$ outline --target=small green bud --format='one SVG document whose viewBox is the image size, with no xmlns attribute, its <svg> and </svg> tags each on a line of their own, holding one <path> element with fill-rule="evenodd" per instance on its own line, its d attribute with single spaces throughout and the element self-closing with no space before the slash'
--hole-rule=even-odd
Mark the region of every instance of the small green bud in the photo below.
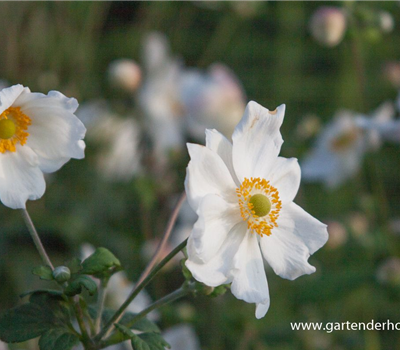
<svg viewBox="0 0 400 350">
<path fill-rule="evenodd" d="M 65 266 L 59 266 L 54 269 L 53 274 L 54 279 L 58 282 L 61 283 L 65 282 L 69 280 L 71 276 L 71 273 L 69 268 Z"/>
</svg>

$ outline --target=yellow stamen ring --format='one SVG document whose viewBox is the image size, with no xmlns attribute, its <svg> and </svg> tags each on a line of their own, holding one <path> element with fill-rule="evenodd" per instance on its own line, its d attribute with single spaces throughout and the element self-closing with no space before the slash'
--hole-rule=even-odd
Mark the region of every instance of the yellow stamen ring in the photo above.
<svg viewBox="0 0 400 350">
<path fill-rule="evenodd" d="M 24 145 L 26 142 L 29 135 L 26 131 L 31 123 L 31 119 L 21 111 L 20 107 L 10 107 L 0 115 L 0 152 L 5 153 L 6 151 L 15 152 L 17 143 Z"/>
<path fill-rule="evenodd" d="M 282 205 L 279 196 L 278 190 L 270 184 L 268 180 L 257 178 L 245 178 L 240 187 L 236 189 L 236 191 L 238 198 L 242 219 L 247 222 L 248 228 L 255 232 L 261 236 L 265 235 L 269 236 L 274 227 L 278 227 L 277 222 Z"/>
</svg>

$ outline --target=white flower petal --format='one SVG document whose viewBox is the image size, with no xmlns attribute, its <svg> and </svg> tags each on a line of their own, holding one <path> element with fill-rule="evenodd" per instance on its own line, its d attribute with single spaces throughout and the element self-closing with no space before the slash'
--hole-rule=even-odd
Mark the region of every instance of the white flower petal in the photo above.
<svg viewBox="0 0 400 350">
<path fill-rule="evenodd" d="M 69 99 L 60 93 L 52 92 L 47 96 L 36 93 L 26 94 L 22 94 L 15 104 L 20 106 L 24 113 L 30 117 L 32 122 L 28 130 L 30 134 L 27 141 L 27 145 L 33 149 L 37 154 L 39 158 L 39 166 L 43 172 L 53 172 L 57 170 L 71 158 L 80 159 L 84 157 L 85 142 L 81 140 L 85 136 L 86 129 L 81 121 L 71 112 L 77 108 L 77 103 L 75 99 Z"/>
<path fill-rule="evenodd" d="M 219 155 L 224 162 L 230 172 L 238 188 L 240 186 L 240 182 L 238 180 L 233 166 L 232 151 L 232 143 L 222 134 L 215 129 L 211 130 L 206 128 L 206 147 L 210 149 Z"/>
<path fill-rule="evenodd" d="M 288 203 L 292 202 L 296 195 L 298 191 L 300 185 L 301 177 L 301 172 L 300 167 L 296 158 L 291 158 L 289 159 L 281 157 L 278 157 L 275 162 L 270 172 L 267 177 L 270 182 L 272 186 L 276 187 L 279 193 L 279 196 L 283 203 Z"/>
<path fill-rule="evenodd" d="M 232 137 L 233 143 L 233 163 L 237 177 L 242 182 L 244 178 L 257 177 L 264 178 L 270 170 L 278 155 L 283 141 L 279 130 L 284 118 L 285 105 L 279 106 L 274 113 L 253 101 L 247 105 L 245 113 L 241 121 L 236 127 Z"/>
<path fill-rule="evenodd" d="M 257 303 L 256 306 L 256 311 L 255 315 L 257 319 L 260 319 L 264 317 L 268 311 L 270 306 L 270 298 L 267 302 L 263 303 Z"/>
<path fill-rule="evenodd" d="M 232 294 L 237 298 L 250 303 L 260 303 L 265 304 L 269 302 L 269 292 L 264 265 L 257 237 L 257 234 L 247 231 L 243 240 L 234 258 L 232 274 L 233 276 L 233 281 L 231 287 Z"/>
<path fill-rule="evenodd" d="M 39 198 L 44 194 L 45 188 L 45 183 L 43 174 L 37 165 L 38 161 L 36 154 L 27 146 L 16 145 L 16 152 L 6 152 L 0 155 L 0 197 L 3 204 L 13 209 L 24 208 L 27 200 L 34 200 Z"/>
<path fill-rule="evenodd" d="M 217 253 L 233 226 L 242 221 L 240 210 L 238 205 L 228 203 L 219 196 L 213 194 L 209 194 L 202 199 L 199 208 L 199 217 L 193 228 L 191 233 L 192 245 L 196 256 L 202 263 L 209 261 Z"/>
<path fill-rule="evenodd" d="M 0 114 L 10 107 L 23 91 L 30 92 L 29 88 L 24 88 L 22 85 L 18 84 L 7 88 L 5 88 L 0 91 Z"/>
<path fill-rule="evenodd" d="M 208 194 L 218 194 L 225 200 L 232 203 L 237 202 L 236 190 L 236 186 L 228 169 L 219 155 L 204 146 L 192 144 L 187 144 L 191 160 L 187 168 L 187 174 L 185 182 L 185 187 L 188 198 L 188 201 L 192 208 L 197 212 L 202 198 Z"/>
<path fill-rule="evenodd" d="M 193 240 L 192 236 L 189 237 L 188 246 L 188 260 L 186 261 L 186 265 L 193 275 L 195 279 L 209 286 L 215 287 L 223 284 L 230 283 L 232 279 L 230 272 L 233 265 L 233 259 L 238 250 L 240 245 L 244 238 L 248 226 L 243 222 L 234 226 L 228 234 L 226 239 L 214 257 L 206 263 L 196 262 L 197 256 L 193 255 Z"/>
<path fill-rule="evenodd" d="M 284 278 L 292 280 L 304 274 L 310 274 L 315 272 L 315 268 L 308 263 L 309 256 L 319 249 L 326 243 L 328 236 L 326 225 L 317 220 L 293 202 L 282 208 L 278 221 L 278 227 L 274 228 L 270 236 L 263 236 L 260 240 L 260 244 L 263 255 L 276 274 Z"/>
</svg>

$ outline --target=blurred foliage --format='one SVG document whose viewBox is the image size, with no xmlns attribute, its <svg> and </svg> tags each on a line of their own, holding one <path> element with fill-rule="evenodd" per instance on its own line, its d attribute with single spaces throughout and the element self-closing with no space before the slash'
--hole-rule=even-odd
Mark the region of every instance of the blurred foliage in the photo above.
<svg viewBox="0 0 400 350">
<path fill-rule="evenodd" d="M 307 27 L 311 14 L 322 4 L 317 2 L 69 2 L 1 2 L 0 7 L 0 24 L 1 30 L 0 77 L 11 84 L 21 83 L 36 91 L 58 90 L 83 102 L 96 97 L 115 98 L 115 93 L 107 83 L 105 71 L 112 60 L 125 57 L 141 61 L 142 37 L 150 31 L 161 31 L 169 38 L 173 53 L 179 54 L 188 66 L 204 68 L 214 62 L 223 62 L 235 72 L 242 82 L 248 97 L 270 108 L 285 102 L 287 109 L 282 132 L 285 142 L 282 151 L 283 156 L 301 158 L 311 144 L 296 137 L 295 128 L 309 112 L 327 122 L 338 109 L 346 108 L 369 114 L 383 101 L 396 99 L 397 91 L 385 78 L 382 69 L 385 62 L 400 59 L 400 32 L 398 28 L 381 38 L 362 27 L 358 43 L 366 73 L 364 88 L 360 88 L 354 62 L 354 33 L 349 29 L 342 43 L 334 48 L 320 47 L 311 36 Z M 266 349 L 347 349 L 388 350 L 400 348 L 400 333 L 393 331 L 338 331 L 330 334 L 316 331 L 292 331 L 289 323 L 302 321 L 341 322 L 400 321 L 400 285 L 379 282 L 377 269 L 388 257 L 400 256 L 400 236 L 389 229 L 389 221 L 400 216 L 399 145 L 385 145 L 377 153 L 368 155 L 360 176 L 330 193 L 320 185 L 302 185 L 296 202 L 322 221 L 341 221 L 345 227 L 347 235 L 346 243 L 336 247 L 324 247 L 310 259 L 318 272 L 288 282 L 267 271 L 271 297 L 271 309 L 263 320 L 255 320 L 254 306 L 238 301 L 229 294 L 216 298 L 201 297 L 163 308 L 161 328 L 183 321 L 193 322 L 203 349 Z M 174 162 L 174 169 L 167 179 L 144 173 L 128 183 L 108 183 L 95 171 L 92 145 L 88 144 L 86 160 L 72 160 L 56 173 L 48 176 L 46 194 L 42 199 L 28 204 L 31 215 L 53 260 L 58 266 L 78 252 L 78 247 L 84 242 L 107 247 L 117 255 L 133 281 L 137 280 L 146 262 L 142 249 L 143 243 L 151 238 L 160 237 L 171 211 L 171 196 L 182 191 L 187 155 Z M 1 225 L 0 246 L 1 309 L 9 308 L 18 302 L 16 294 L 38 287 L 38 280 L 29 273 L 39 260 L 18 212 L 0 206 Z M 148 290 L 154 299 L 177 287 L 184 280 L 175 266 L 155 281 Z M 324 1 L 324 5 L 363 6 L 375 11 L 383 9 L 391 13 L 396 24 L 400 23 L 400 9 L 397 2 L 340 3 Z M 349 220 L 353 213 L 362 213 L 368 220 L 368 228 L 359 235 L 352 230 Z"/>
</svg>

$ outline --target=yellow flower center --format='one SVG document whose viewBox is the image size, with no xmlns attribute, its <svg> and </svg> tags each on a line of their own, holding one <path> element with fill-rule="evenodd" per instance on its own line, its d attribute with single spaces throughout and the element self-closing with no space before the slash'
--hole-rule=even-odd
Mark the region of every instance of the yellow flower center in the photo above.
<svg viewBox="0 0 400 350">
<path fill-rule="evenodd" d="M 10 107 L 0 115 L 0 152 L 5 153 L 6 151 L 15 152 L 17 143 L 24 145 L 26 142 L 29 135 L 26 131 L 31 123 L 31 119 L 21 111 L 20 107 Z"/>
<path fill-rule="evenodd" d="M 240 187 L 236 189 L 237 197 L 238 195 L 240 209 L 243 220 L 247 222 L 248 228 L 255 232 L 261 236 L 265 235 L 270 236 L 273 228 L 278 226 L 277 221 L 282 204 L 279 198 L 279 193 L 277 189 L 269 184 L 268 180 L 257 178 L 245 178 Z"/>
</svg>

